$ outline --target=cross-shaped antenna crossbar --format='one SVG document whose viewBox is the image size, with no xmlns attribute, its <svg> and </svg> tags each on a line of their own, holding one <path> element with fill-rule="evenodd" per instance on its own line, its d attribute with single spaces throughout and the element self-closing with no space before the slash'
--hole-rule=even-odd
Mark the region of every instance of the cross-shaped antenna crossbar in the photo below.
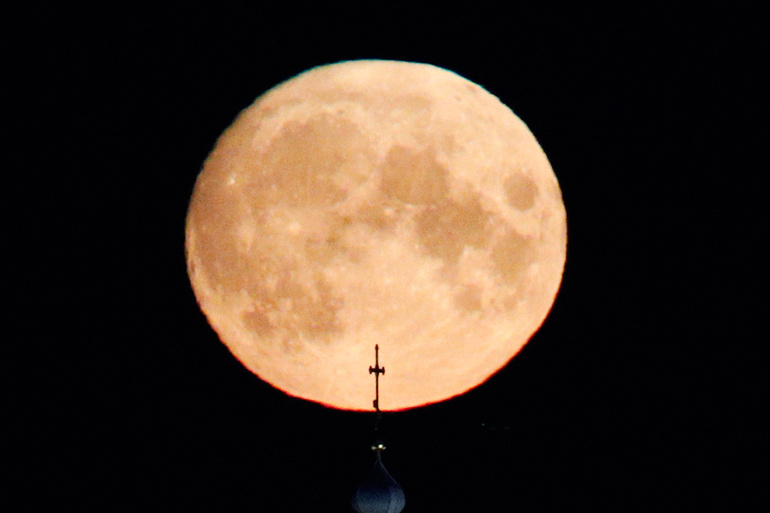
<svg viewBox="0 0 770 513">
<path fill-rule="evenodd" d="M 380 412 L 379 405 L 379 374 L 385 374 L 385 368 L 379 366 L 378 355 L 379 346 L 375 345 L 375 356 L 376 360 L 375 367 L 369 367 L 369 372 L 370 374 L 374 373 L 376 382 L 376 397 L 373 402 L 373 406 L 378 413 Z"/>
</svg>

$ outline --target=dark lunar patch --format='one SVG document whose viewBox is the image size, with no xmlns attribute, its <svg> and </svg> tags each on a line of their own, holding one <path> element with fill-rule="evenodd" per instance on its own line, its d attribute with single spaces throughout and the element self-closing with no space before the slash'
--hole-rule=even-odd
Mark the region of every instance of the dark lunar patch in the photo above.
<svg viewBox="0 0 770 513">
<path fill-rule="evenodd" d="M 350 217 L 341 217 L 335 214 L 327 214 L 325 220 L 326 232 L 314 235 L 306 239 L 304 243 L 304 247 L 305 253 L 309 260 L 323 267 L 329 264 L 333 257 L 345 251 L 344 236 L 344 231 L 351 223 Z"/>
<path fill-rule="evenodd" d="M 258 336 L 261 340 L 272 338 L 274 334 L 274 328 L 264 310 L 264 305 L 262 305 L 256 310 L 251 312 L 247 312 L 242 315 L 242 320 L 247 329 Z"/>
<path fill-rule="evenodd" d="M 385 198 L 380 197 L 366 203 L 357 209 L 355 216 L 357 221 L 365 224 L 372 229 L 379 231 L 386 231 L 394 229 L 397 226 L 399 205 L 392 201 L 388 203 Z M 386 214 L 386 210 L 389 206 L 392 210 L 392 215 Z"/>
<path fill-rule="evenodd" d="M 454 305 L 460 309 L 469 312 L 480 311 L 482 308 L 482 287 L 475 285 L 465 285 L 461 291 L 454 298 Z"/>
<path fill-rule="evenodd" d="M 496 268 L 508 285 L 516 286 L 522 280 L 524 271 L 534 262 L 537 255 L 535 243 L 534 241 L 520 235 L 512 229 L 508 229 L 504 237 L 496 244 L 491 253 L 491 258 Z"/>
<path fill-rule="evenodd" d="M 261 282 L 249 292 L 254 301 L 255 311 L 243 313 L 242 319 L 245 325 L 260 337 L 271 339 L 280 334 L 282 339 L 293 340 L 301 336 L 307 339 L 318 342 L 328 341 L 331 335 L 343 331 L 337 320 L 337 312 L 343 307 L 343 300 L 335 296 L 332 289 L 318 272 L 311 284 L 301 283 L 294 279 L 294 273 L 289 269 L 283 269 L 278 280 L 275 292 L 268 291 Z"/>
<path fill-rule="evenodd" d="M 243 276 L 251 276 L 252 263 L 238 251 L 233 234 L 236 230 L 229 224 L 223 224 L 222 230 L 198 230 L 197 237 L 196 250 L 200 256 L 201 265 L 203 272 L 213 284 L 224 289 L 225 294 L 233 294 L 243 287 Z"/>
<path fill-rule="evenodd" d="M 384 195 L 407 204 L 422 205 L 436 203 L 448 194 L 447 172 L 436 160 L 432 151 L 417 152 L 401 146 L 394 146 L 389 151 L 382 168 L 382 177 L 381 190 Z"/>
<path fill-rule="evenodd" d="M 200 271 L 216 284 L 225 287 L 229 292 L 240 287 L 240 275 L 247 269 L 247 263 L 239 257 L 236 244 L 238 227 L 242 221 L 238 216 L 238 209 L 233 207 L 233 195 L 209 180 L 202 180 L 196 186 L 196 190 L 191 204 L 188 222 L 195 233 L 195 251 L 200 260 Z"/>
<path fill-rule="evenodd" d="M 340 232 L 336 230 L 331 230 L 324 235 L 326 236 L 308 238 L 304 244 L 305 253 L 309 259 L 321 265 L 328 265 L 332 258 L 342 252 L 343 248 Z"/>
<path fill-rule="evenodd" d="M 488 222 L 491 215 L 483 209 L 477 197 L 473 197 L 469 200 L 460 204 L 450 199 L 444 199 L 428 207 L 416 217 L 416 231 L 422 245 L 430 255 L 451 264 L 456 264 L 465 247 L 469 245 L 478 248 L 484 247 L 489 243 Z"/>
<path fill-rule="evenodd" d="M 394 228 L 397 222 L 396 216 L 390 217 L 383 213 L 384 208 L 372 205 L 368 205 L 356 211 L 352 217 L 348 216 L 328 215 L 326 224 L 327 228 L 325 233 L 310 237 L 304 242 L 304 249 L 309 261 L 322 268 L 327 266 L 335 256 L 343 256 L 353 263 L 358 263 L 365 258 L 365 249 L 351 238 L 349 231 L 354 226 L 366 225 L 368 228 L 380 231 Z"/>
<path fill-rule="evenodd" d="M 528 177 L 518 173 L 506 179 L 504 185 L 505 191 L 509 204 L 514 208 L 518 210 L 523 211 L 530 209 L 534 204 L 538 193 L 536 184 Z"/>
<path fill-rule="evenodd" d="M 310 207 L 314 208 L 330 206 L 344 199 L 347 193 L 334 183 L 334 177 L 342 164 L 352 155 L 359 155 L 365 145 L 361 135 L 352 123 L 338 117 L 324 115 L 311 119 L 306 123 L 288 122 L 256 165 L 257 169 L 249 184 L 249 193 L 258 205 L 282 205 L 292 207 Z"/>
</svg>

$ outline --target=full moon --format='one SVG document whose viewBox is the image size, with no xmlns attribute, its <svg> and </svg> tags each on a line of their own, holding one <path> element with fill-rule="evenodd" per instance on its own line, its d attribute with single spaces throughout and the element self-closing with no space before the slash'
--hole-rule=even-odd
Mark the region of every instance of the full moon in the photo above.
<svg viewBox="0 0 770 513">
<path fill-rule="evenodd" d="M 287 394 L 342 409 L 371 411 L 375 381 L 367 370 L 373 365 L 375 343 L 386 374 L 380 381 L 380 407 L 384 410 L 407 409 L 448 399 L 481 384 L 516 355 L 543 323 L 559 290 L 565 262 L 567 238 L 566 214 L 559 186 L 547 157 L 526 125 L 492 94 L 458 74 L 426 64 L 364 59 L 313 68 L 271 89 L 246 108 L 220 137 L 197 179 L 187 213 L 185 246 L 188 272 L 197 301 L 219 338 L 248 370 Z"/>
</svg>

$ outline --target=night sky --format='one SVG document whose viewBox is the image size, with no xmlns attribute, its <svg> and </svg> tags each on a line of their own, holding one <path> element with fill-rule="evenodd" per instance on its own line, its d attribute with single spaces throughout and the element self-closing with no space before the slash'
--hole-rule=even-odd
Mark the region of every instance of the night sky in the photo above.
<svg viewBox="0 0 770 513">
<path fill-rule="evenodd" d="M 20 36 L 10 50 L 11 79 L 21 95 L 9 97 L 20 139 L 22 188 L 6 204 L 31 196 L 16 213 L 11 284 L 20 286 L 12 318 L 22 329 L 5 341 L 14 357 L 5 359 L 10 436 L 6 440 L 12 487 L 28 506 L 70 506 L 81 511 L 211 511 L 352 512 L 348 501 L 372 462 L 373 414 L 338 411 L 285 395 L 247 371 L 218 339 L 198 307 L 186 274 L 183 245 L 186 210 L 197 174 L 220 133 L 261 93 L 310 67 L 349 59 L 376 58 L 430 63 L 454 71 L 496 95 L 528 125 L 547 154 L 561 186 L 568 217 L 567 262 L 561 289 L 548 318 L 520 354 L 487 382 L 456 399 L 383 417 L 384 464 L 406 492 L 406 512 L 468 512 L 684 511 L 695 506 L 742 512 L 766 484 L 759 472 L 762 361 L 757 356 L 762 337 L 754 328 L 765 291 L 759 283 L 762 202 L 754 201 L 765 166 L 749 161 L 761 139 L 754 130 L 759 56 L 749 12 L 637 11 L 608 12 L 577 10 L 442 12 L 423 18 L 385 3 L 356 12 L 302 9 L 234 11 L 213 3 L 209 10 L 109 8 L 98 11 L 48 10 L 11 16 Z M 381 393 L 387 395 L 388 374 L 381 379 Z M 399 365 L 381 354 L 385 368 Z"/>
</svg>

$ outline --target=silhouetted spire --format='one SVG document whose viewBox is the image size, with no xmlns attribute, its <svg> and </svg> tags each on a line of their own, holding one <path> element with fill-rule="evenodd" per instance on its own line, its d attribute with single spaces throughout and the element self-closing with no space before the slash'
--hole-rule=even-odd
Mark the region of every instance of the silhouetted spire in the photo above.
<svg viewBox="0 0 770 513">
<path fill-rule="evenodd" d="M 406 504 L 403 490 L 387 471 L 381 461 L 381 453 L 386 447 L 378 438 L 370 448 L 377 453 L 373 468 L 359 487 L 350 504 L 359 513 L 400 513 Z M 379 360 L 378 355 L 379 347 L 375 344 L 375 367 L 369 367 L 369 372 L 375 374 L 375 397 L 373 404 L 376 412 L 375 435 L 378 431 L 380 418 L 382 414 L 379 408 L 379 374 L 385 374 L 385 368 L 379 366 Z"/>
</svg>

